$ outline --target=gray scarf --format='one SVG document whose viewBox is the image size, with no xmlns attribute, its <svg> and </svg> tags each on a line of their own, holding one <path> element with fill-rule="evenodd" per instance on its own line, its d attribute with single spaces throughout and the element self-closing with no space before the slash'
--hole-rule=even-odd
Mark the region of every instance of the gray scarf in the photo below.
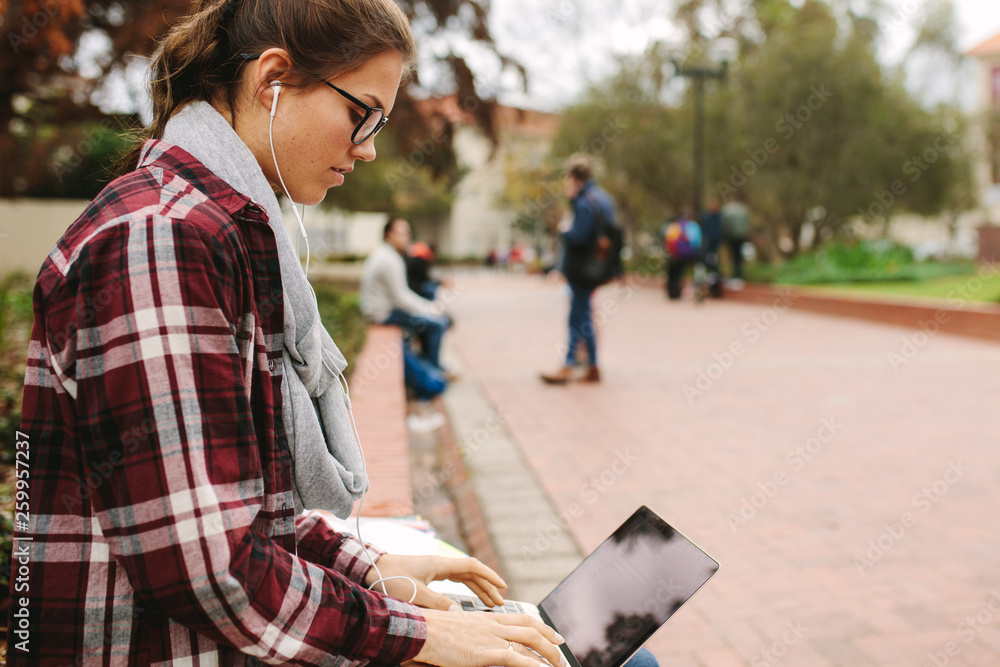
<svg viewBox="0 0 1000 667">
<path fill-rule="evenodd" d="M 171 118 L 165 129 L 164 140 L 185 150 L 221 179 L 265 209 L 277 243 L 284 300 L 284 341 L 281 391 L 283 421 L 293 462 L 293 495 L 296 510 L 326 509 L 345 519 L 367 486 L 361 455 L 355 439 L 340 377 L 347 363 L 321 322 L 312 288 L 303 272 L 299 257 L 289 238 L 276 197 L 251 152 L 222 115 L 206 102 L 196 102 L 185 107 Z"/>
</svg>

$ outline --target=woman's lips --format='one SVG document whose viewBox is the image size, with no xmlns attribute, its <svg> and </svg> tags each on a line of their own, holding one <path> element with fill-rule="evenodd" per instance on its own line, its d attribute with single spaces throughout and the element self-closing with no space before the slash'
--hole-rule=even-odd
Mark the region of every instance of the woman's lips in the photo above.
<svg viewBox="0 0 1000 667">
<path fill-rule="evenodd" d="M 334 186 L 338 186 L 344 183 L 346 178 L 346 174 L 353 170 L 352 168 L 344 169 L 340 169 L 332 167 L 331 171 L 339 176 Z"/>
</svg>

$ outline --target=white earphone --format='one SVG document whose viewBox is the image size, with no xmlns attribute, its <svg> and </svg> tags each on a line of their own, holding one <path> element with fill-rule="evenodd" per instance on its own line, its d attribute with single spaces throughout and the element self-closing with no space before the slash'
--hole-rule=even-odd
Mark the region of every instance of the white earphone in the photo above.
<svg viewBox="0 0 1000 667">
<path fill-rule="evenodd" d="M 273 161 L 278 178 L 284 192 L 288 198 L 292 205 L 292 210 L 297 220 L 299 227 L 299 231 L 306 242 L 307 255 L 305 272 L 308 277 L 308 271 L 310 259 L 310 250 L 308 238 L 304 225 L 303 218 L 291 197 L 288 189 L 283 180 L 277 161 L 274 147 L 273 134 L 273 124 L 282 85 L 281 80 L 274 80 L 269 85 L 273 91 L 273 97 L 270 111 L 269 124 L 269 138 Z"/>
<path fill-rule="evenodd" d="M 269 138 L 271 150 L 276 172 L 282 187 L 292 205 L 292 209 L 298 221 L 300 233 L 306 242 L 307 254 L 305 272 L 308 280 L 308 273 L 310 254 L 309 243 L 302 217 L 295 205 L 285 184 L 278 165 L 273 140 L 273 123 L 282 86 L 281 80 L 274 80 L 269 85 L 273 90 L 273 97 L 270 111 L 269 126 Z M 399 576 L 383 577 L 361 536 L 360 517 L 366 491 L 362 491 L 361 498 L 358 507 L 356 523 L 355 527 L 357 538 L 362 545 L 364 552 L 378 577 L 368 588 L 374 589 L 376 585 L 381 584 L 383 594 L 388 594 L 384 582 L 402 579 L 410 582 L 413 587 L 413 594 L 408 602 L 412 603 L 418 593 L 418 587 L 415 581 L 409 577 Z M 337 375 L 342 384 L 344 391 L 344 398 L 350 419 L 353 433 L 361 456 L 363 476 L 367 477 L 366 462 L 360 440 L 360 436 L 354 418 L 350 400 L 349 388 L 343 373 L 337 371 L 328 364 L 325 358 L 321 357 L 323 365 L 332 373 Z M 316 299 L 315 291 L 313 290 L 314 299 Z"/>
<path fill-rule="evenodd" d="M 270 87 L 274 89 L 274 93 L 270 113 L 270 118 L 273 119 L 275 115 L 279 96 L 282 85 L 281 80 L 276 80 L 269 83 Z"/>
</svg>

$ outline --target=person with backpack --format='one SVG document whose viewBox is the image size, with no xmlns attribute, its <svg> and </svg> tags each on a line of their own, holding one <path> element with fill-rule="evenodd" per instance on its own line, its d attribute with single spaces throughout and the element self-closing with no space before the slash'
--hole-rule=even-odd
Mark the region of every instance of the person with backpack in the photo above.
<svg viewBox="0 0 1000 667">
<path fill-rule="evenodd" d="M 718 258 L 723 236 L 721 214 L 721 204 L 718 198 L 713 197 L 708 200 L 707 209 L 703 212 L 699 221 L 702 233 L 702 258 L 705 270 L 705 277 L 709 295 L 715 298 L 722 297 L 723 287 Z"/>
<path fill-rule="evenodd" d="M 733 278 L 729 286 L 735 289 L 742 287 L 743 281 L 743 246 L 750 238 L 750 208 L 733 193 L 728 199 L 721 211 L 722 225 L 724 237 L 728 246 L 733 267 Z"/>
<path fill-rule="evenodd" d="M 690 209 L 684 208 L 677 219 L 666 224 L 662 231 L 666 256 L 666 290 L 669 300 L 679 300 L 681 296 L 684 275 L 690 265 L 699 259 L 702 246 L 702 232 L 699 224 L 691 219 Z"/>
<path fill-rule="evenodd" d="M 570 200 L 573 213 L 572 224 L 562 235 L 563 250 L 560 270 L 565 275 L 571 291 L 571 303 L 569 315 L 569 340 L 565 360 L 562 366 L 554 371 L 541 374 L 541 379 L 548 384 L 565 384 L 572 378 L 578 345 L 582 342 L 586 347 L 590 366 L 580 380 L 590 382 L 600 382 L 600 373 L 597 361 L 595 332 L 591 314 L 591 297 L 598 286 L 621 274 L 621 232 L 616 223 L 615 208 L 610 196 L 596 184 L 592 177 L 592 163 L 586 155 L 574 155 L 567 160 L 564 192 Z"/>
</svg>

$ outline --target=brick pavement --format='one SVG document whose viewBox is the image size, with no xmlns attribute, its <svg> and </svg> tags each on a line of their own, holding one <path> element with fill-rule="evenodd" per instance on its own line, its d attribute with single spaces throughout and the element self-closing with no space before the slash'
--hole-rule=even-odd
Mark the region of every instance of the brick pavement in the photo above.
<svg viewBox="0 0 1000 667">
<path fill-rule="evenodd" d="M 929 338 L 911 330 L 759 305 L 722 302 L 668 304 L 658 288 L 603 288 L 596 301 L 604 382 L 596 386 L 548 387 L 536 375 L 560 361 L 568 301 L 558 284 L 538 279 L 470 273 L 459 276 L 451 350 L 462 359 L 466 381 L 480 384 L 559 514 L 579 503 L 584 514 L 569 521 L 569 534 L 588 552 L 640 503 L 648 504 L 722 563 L 720 573 L 649 644 L 664 665 L 746 665 L 934 667 L 1000 665 L 1000 417 L 1000 345 L 941 334 Z M 549 527 L 557 518 L 523 517 Z"/>
</svg>

